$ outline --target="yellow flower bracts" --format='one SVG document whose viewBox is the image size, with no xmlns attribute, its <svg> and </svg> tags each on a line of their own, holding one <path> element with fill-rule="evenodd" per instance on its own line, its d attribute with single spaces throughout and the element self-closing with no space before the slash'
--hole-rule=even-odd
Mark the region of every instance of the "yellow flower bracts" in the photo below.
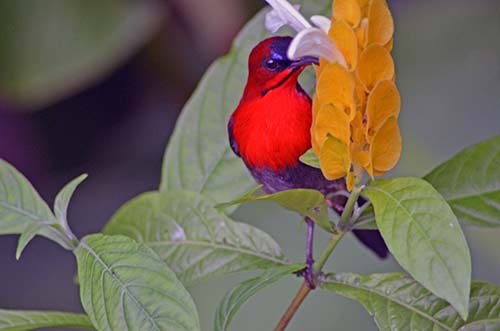
<svg viewBox="0 0 500 331">
<path fill-rule="evenodd" d="M 398 118 L 401 104 L 400 95 L 395 83 L 395 69 L 391 53 L 393 42 L 394 25 L 391 13 L 385 0 L 334 0 L 332 21 L 328 34 L 331 40 L 341 52 L 345 60 L 330 63 L 322 58 L 320 66 L 316 68 L 317 76 L 317 84 L 313 102 L 312 146 L 320 161 L 320 166 L 325 176 L 332 180 L 347 177 L 348 186 L 351 190 L 355 182 L 361 179 L 364 168 L 371 177 L 382 175 L 394 167 L 400 158 L 402 142 L 398 124 Z"/>
</svg>

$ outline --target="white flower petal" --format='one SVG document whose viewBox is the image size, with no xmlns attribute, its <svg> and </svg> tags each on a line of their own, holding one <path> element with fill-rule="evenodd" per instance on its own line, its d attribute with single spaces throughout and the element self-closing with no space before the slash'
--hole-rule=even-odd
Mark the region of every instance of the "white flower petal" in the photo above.
<svg viewBox="0 0 500 331">
<path fill-rule="evenodd" d="M 327 33 L 329 32 L 331 25 L 331 20 L 328 18 L 324 16 L 320 15 L 315 15 L 310 18 L 311 21 L 314 25 L 322 30 Z"/>
<path fill-rule="evenodd" d="M 323 58 L 330 62 L 337 62 L 341 65 L 347 68 L 346 60 L 338 48 L 324 31 L 318 28 L 311 27 L 300 32 L 296 35 L 289 47 L 287 56 L 292 60 L 307 56 L 314 56 Z"/>
<path fill-rule="evenodd" d="M 287 25 L 288 23 L 287 21 L 283 20 L 281 15 L 279 11 L 275 9 L 273 9 L 265 15 L 265 23 L 266 29 L 272 33 L 276 33 L 280 28 Z M 299 10 L 301 6 L 297 4 L 292 6 L 296 9 Z"/>
<path fill-rule="evenodd" d="M 286 22 L 284 22 L 279 14 L 276 10 L 271 10 L 270 12 L 266 14 L 265 19 L 265 26 L 268 31 L 272 33 L 276 33 L 282 26 L 286 25 Z"/>
<path fill-rule="evenodd" d="M 292 4 L 285 0 L 265 0 L 274 10 L 266 15 L 266 27 L 269 31 L 273 33 L 277 31 L 278 29 L 284 25 L 288 25 L 298 32 L 311 27 L 311 25 L 300 13 Z"/>
</svg>

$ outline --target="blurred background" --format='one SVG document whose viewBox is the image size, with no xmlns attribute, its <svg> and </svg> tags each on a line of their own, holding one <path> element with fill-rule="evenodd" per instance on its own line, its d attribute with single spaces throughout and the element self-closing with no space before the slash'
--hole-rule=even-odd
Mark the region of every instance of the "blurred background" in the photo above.
<svg viewBox="0 0 500 331">
<path fill-rule="evenodd" d="M 178 114 L 210 62 L 227 52 L 236 33 L 264 5 L 262 0 L 176 0 L 164 1 L 142 0 L 0 0 L 0 156 L 14 165 L 29 178 L 45 199 L 52 201 L 58 189 L 71 179 L 86 171 L 90 177 L 76 193 L 69 215 L 72 227 L 78 236 L 98 232 L 118 207 L 138 194 L 158 187 L 162 156 Z M 402 159 L 393 175 L 422 176 L 464 147 L 500 133 L 500 2 L 496 0 L 388 0 L 396 20 L 395 57 L 403 107 L 400 121 L 405 144 Z M 72 281 L 75 270 L 74 257 L 46 239 L 37 238 L 30 244 L 19 263 L 15 261 L 16 236 L 0 237 L 0 309 L 50 309 L 81 312 L 77 287 Z M 376 330 L 376 326 L 358 304 L 328 293 L 319 292 L 309 298 L 288 330 Z M 235 215 L 235 219 L 253 224 L 274 236 L 290 258 L 303 260 L 304 231 L 289 220 L 298 217 L 271 205 L 244 205 Z M 233 330 L 243 331 L 271 329 L 299 287 L 299 280 L 292 278 L 257 295 L 236 318 Z M 500 230 L 466 229 L 472 251 L 474 278 L 500 283 Z M 400 270 L 393 260 L 379 261 L 350 237 L 340 245 L 329 270 L 368 273 Z M 203 330 L 211 330 L 216 305 L 226 290 L 244 278 L 237 276 L 227 280 L 205 283 L 191 289 L 200 312 Z M 322 233 L 317 244 L 319 249 L 327 240 Z"/>
</svg>

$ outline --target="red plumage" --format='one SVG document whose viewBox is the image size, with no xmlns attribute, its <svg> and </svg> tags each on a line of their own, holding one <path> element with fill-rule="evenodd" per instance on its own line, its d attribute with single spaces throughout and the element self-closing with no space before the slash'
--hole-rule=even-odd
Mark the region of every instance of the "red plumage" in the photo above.
<svg viewBox="0 0 500 331">
<path fill-rule="evenodd" d="M 306 94 L 297 92 L 297 78 L 302 70 L 298 70 L 277 89 L 273 89 L 263 96 L 259 93 L 256 98 L 252 91 L 260 91 L 251 80 L 238 107 L 233 116 L 233 130 L 234 138 L 238 144 L 240 155 L 250 167 L 261 169 L 266 167 L 278 172 L 285 170 L 287 166 L 296 167 L 300 156 L 306 152 L 311 146 L 310 128 L 312 119 L 310 98 Z"/>
</svg>

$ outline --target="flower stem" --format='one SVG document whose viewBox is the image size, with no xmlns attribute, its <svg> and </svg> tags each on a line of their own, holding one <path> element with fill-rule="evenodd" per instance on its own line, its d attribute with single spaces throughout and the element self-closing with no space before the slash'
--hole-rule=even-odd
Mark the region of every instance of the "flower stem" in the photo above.
<svg viewBox="0 0 500 331">
<path fill-rule="evenodd" d="M 339 231 L 335 231 L 337 232 L 333 233 L 331 238 L 327 246 L 323 252 L 322 253 L 319 259 L 314 263 L 313 268 L 313 269 L 315 273 L 319 273 L 323 270 L 322 269 L 338 244 L 345 234 L 345 232 Z"/>
<path fill-rule="evenodd" d="M 348 230 L 349 224 L 351 222 L 353 213 L 355 207 L 359 197 L 364 187 L 363 186 L 359 187 L 358 186 L 354 187 L 348 200 L 346 204 L 338 225 L 339 229 L 343 231 Z"/>
<path fill-rule="evenodd" d="M 346 229 L 351 221 L 354 209 L 363 187 L 355 187 L 350 195 L 340 219 L 339 224 L 340 230 L 336 230 L 333 234 L 327 246 L 318 260 L 314 263 L 313 268 L 316 275 L 320 274 L 323 268 L 340 241 L 346 233 L 345 229 Z M 292 302 L 274 330 L 277 331 L 284 331 L 302 303 L 311 291 L 305 280 Z"/>
</svg>

